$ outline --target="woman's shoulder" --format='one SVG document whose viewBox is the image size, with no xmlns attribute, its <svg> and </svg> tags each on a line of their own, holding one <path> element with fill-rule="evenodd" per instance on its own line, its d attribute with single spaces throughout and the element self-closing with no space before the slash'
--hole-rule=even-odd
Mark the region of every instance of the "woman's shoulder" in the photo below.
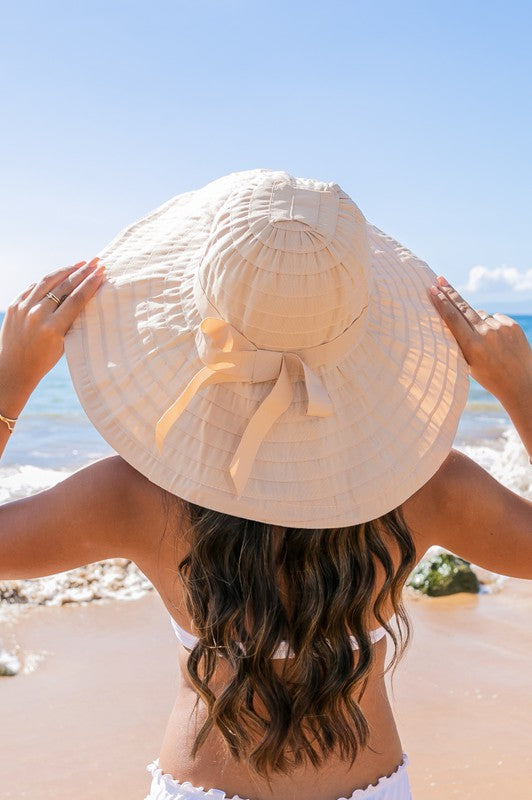
<svg viewBox="0 0 532 800">
<path fill-rule="evenodd" d="M 501 486 L 481 466 L 460 451 L 452 449 L 435 474 L 413 495 L 402 506 L 405 518 L 410 527 L 420 535 L 429 537 L 441 536 L 451 521 L 460 522 L 468 513 L 472 503 L 482 505 L 495 486 Z"/>
<path fill-rule="evenodd" d="M 108 502 L 112 506 L 117 527 L 122 528 L 124 540 L 123 544 L 125 556 L 134 558 L 136 562 L 145 561 L 151 557 L 164 533 L 169 515 L 168 493 L 149 479 L 119 455 L 114 455 L 94 464 L 93 469 L 102 471 L 102 479 L 106 479 Z"/>
<path fill-rule="evenodd" d="M 135 537 L 137 554 L 135 559 L 137 563 L 141 561 L 146 565 L 161 559 L 161 550 L 168 541 L 173 551 L 173 556 L 182 549 L 180 545 L 183 538 L 183 501 L 177 496 L 172 494 L 156 484 L 119 456 L 114 456 L 115 462 L 113 468 L 116 477 L 117 501 L 122 508 L 127 507 L 128 518 L 135 518 L 135 530 L 130 533 Z"/>
<path fill-rule="evenodd" d="M 459 451 L 452 449 L 446 458 L 432 477 L 414 494 L 403 504 L 403 509 L 416 509 L 421 505 L 425 506 L 429 500 L 435 501 L 450 491 L 457 480 L 463 480 L 470 468 L 470 464 L 475 463 Z"/>
</svg>

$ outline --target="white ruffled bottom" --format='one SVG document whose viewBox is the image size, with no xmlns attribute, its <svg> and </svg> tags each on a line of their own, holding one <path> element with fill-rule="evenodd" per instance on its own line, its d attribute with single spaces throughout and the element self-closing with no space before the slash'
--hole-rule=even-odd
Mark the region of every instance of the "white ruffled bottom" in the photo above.
<svg viewBox="0 0 532 800">
<path fill-rule="evenodd" d="M 188 781 L 182 783 L 168 774 L 164 774 L 157 759 L 148 765 L 146 769 L 152 774 L 152 780 L 150 794 L 144 800 L 201 800 L 205 798 L 212 800 L 247 800 L 237 795 L 229 798 L 224 791 L 217 789 L 211 789 L 204 791 L 203 787 L 195 787 Z M 408 756 L 403 753 L 403 760 L 396 770 L 389 776 L 384 776 L 379 779 L 376 784 L 372 784 L 365 788 L 355 790 L 349 798 L 342 797 L 337 800 L 397 800 L 412 800 L 410 785 L 407 770 Z"/>
</svg>

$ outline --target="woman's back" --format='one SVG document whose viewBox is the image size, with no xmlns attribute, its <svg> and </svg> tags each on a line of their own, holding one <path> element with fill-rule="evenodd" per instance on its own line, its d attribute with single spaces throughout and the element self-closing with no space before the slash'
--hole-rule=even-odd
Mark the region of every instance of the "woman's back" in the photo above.
<svg viewBox="0 0 532 800">
<path fill-rule="evenodd" d="M 207 708 L 201 701 L 196 708 L 198 696 L 187 672 L 188 650 L 176 640 L 179 663 L 178 690 L 159 755 L 159 764 L 164 774 L 180 776 L 180 781 L 208 788 L 222 786 L 227 796 L 251 797 L 255 800 L 296 797 L 300 800 L 335 800 L 340 797 L 350 797 L 355 789 L 362 789 L 393 773 L 403 760 L 403 750 L 388 699 L 384 677 L 388 641 L 383 637 L 373 644 L 374 661 L 367 676 L 367 685 L 359 704 L 370 728 L 368 746 L 358 754 L 355 764 L 351 766 L 338 755 L 327 758 L 326 764 L 316 769 L 308 762 L 288 775 L 274 774 L 270 783 L 250 770 L 246 759 L 236 763 L 227 752 L 226 743 L 217 730 L 212 730 L 193 760 L 190 756 L 197 732 L 207 720 Z M 186 556 L 189 546 L 184 526 L 179 514 L 182 504 L 169 497 L 170 514 L 167 518 L 160 490 L 153 485 L 151 513 L 159 529 L 166 532 L 156 548 L 152 533 L 147 538 L 144 558 L 137 556 L 141 568 L 157 589 L 173 620 L 186 631 L 193 632 L 193 624 L 186 606 L 186 597 L 180 581 L 176 579 L 176 565 Z M 219 695 L 231 677 L 232 671 L 225 659 L 220 656 L 210 686 L 215 695 Z M 367 606 L 372 606 L 384 582 L 383 567 L 377 562 L 375 587 Z M 389 601 L 383 606 L 382 615 L 393 624 L 393 605 Z M 283 596 L 287 603 L 297 605 L 299 599 L 284 586 Z M 280 677 L 285 669 L 285 659 L 275 659 L 272 666 Z M 368 621 L 370 629 L 377 629 L 381 623 L 369 614 Z M 258 698 L 255 709 L 260 715 L 267 711 Z M 395 572 L 400 567 L 400 557 L 396 551 L 393 567 Z M 358 653 L 353 648 L 353 667 L 357 665 Z"/>
</svg>

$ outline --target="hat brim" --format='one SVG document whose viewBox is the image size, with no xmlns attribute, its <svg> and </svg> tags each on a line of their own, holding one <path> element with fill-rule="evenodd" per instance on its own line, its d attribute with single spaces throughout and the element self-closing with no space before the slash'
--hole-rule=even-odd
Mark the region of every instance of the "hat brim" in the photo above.
<svg viewBox="0 0 532 800">
<path fill-rule="evenodd" d="M 283 526 L 318 529 L 348 526 L 379 517 L 403 503 L 433 476 L 449 453 L 468 394 L 468 366 L 458 346 L 430 302 L 426 291 L 436 278 L 428 266 L 400 244 L 368 223 L 367 227 L 373 282 L 365 332 L 357 346 L 336 364 L 317 370 L 333 404 L 334 415 L 322 418 L 305 416 L 306 398 L 303 382 L 294 380 L 292 404 L 269 431 L 259 449 L 242 496 L 237 499 L 228 468 L 249 419 L 271 388 L 271 383 L 226 383 L 207 386 L 194 397 L 168 434 L 162 455 L 155 443 L 155 424 L 202 365 L 195 345 L 195 332 L 201 320 L 193 295 L 193 276 L 214 217 L 237 181 L 248 173 L 237 173 L 173 199 L 124 231 L 100 254 L 109 276 L 75 321 L 65 340 L 66 358 L 78 397 L 91 422 L 117 453 L 154 483 L 188 501 L 232 515 Z"/>
</svg>

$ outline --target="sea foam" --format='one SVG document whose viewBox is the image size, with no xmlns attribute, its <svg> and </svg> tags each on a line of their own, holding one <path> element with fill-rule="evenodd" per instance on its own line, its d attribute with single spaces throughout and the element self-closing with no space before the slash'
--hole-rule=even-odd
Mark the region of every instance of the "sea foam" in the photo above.
<svg viewBox="0 0 532 800">
<path fill-rule="evenodd" d="M 48 468 L 43 468 L 31 465 L 24 465 L 20 466 L 0 467 L 0 502 L 5 502 L 29 496 L 53 486 L 70 475 L 71 471 Z"/>
<path fill-rule="evenodd" d="M 515 429 L 511 428 L 503 432 L 499 438 L 482 444 L 458 446 L 456 448 L 473 459 L 482 466 L 495 478 L 506 487 L 526 498 L 532 500 L 532 467 L 527 453 Z"/>
</svg>

